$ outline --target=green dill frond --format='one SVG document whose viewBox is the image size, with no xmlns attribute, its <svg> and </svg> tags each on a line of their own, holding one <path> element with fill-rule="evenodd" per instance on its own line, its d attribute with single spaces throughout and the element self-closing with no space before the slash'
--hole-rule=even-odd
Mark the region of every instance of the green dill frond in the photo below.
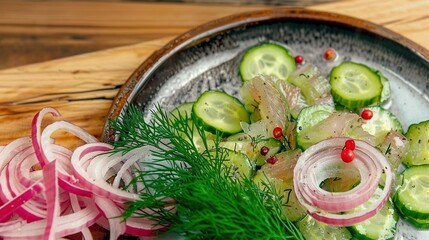
<svg viewBox="0 0 429 240">
<path fill-rule="evenodd" d="M 249 178 L 238 179 L 230 177 L 230 169 L 222 163 L 228 160 L 226 152 L 218 145 L 222 137 L 217 133 L 215 139 L 208 139 L 204 127 L 194 115 L 188 116 L 180 115 L 171 117 L 158 106 L 152 113 L 152 119 L 145 123 L 142 111 L 130 104 L 126 113 L 110 123 L 118 136 L 118 140 L 113 143 L 115 152 L 127 153 L 135 149 L 146 146 L 151 146 L 151 161 L 144 163 L 145 169 L 136 173 L 135 177 L 128 187 L 134 188 L 139 182 L 146 187 L 138 192 L 140 199 L 134 202 L 128 202 L 123 217 L 137 216 L 152 219 L 163 225 L 168 227 L 170 232 L 174 232 L 188 239 L 302 239 L 302 235 L 293 223 L 289 221 L 283 211 L 280 197 L 276 194 L 274 186 L 267 183 L 264 191 L 260 188 Z M 201 140 L 202 147 L 196 145 L 195 140 L 198 136 Z M 175 212 L 169 211 L 174 206 Z"/>
</svg>

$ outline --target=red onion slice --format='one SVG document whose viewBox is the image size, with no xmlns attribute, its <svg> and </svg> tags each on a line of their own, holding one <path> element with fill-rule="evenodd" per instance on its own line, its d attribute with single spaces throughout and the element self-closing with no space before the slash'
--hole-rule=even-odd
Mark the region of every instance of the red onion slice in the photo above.
<svg viewBox="0 0 429 240">
<path fill-rule="evenodd" d="M 110 234 L 110 238 L 108 239 L 116 239 L 121 235 L 125 233 L 126 227 L 125 223 L 122 218 L 118 218 L 122 213 L 120 209 L 116 206 L 114 202 L 108 199 L 96 196 L 94 199 L 97 206 L 105 217 L 106 217 L 109 223 Z"/>
<path fill-rule="evenodd" d="M 82 210 L 82 209 L 79 203 L 79 199 L 78 196 L 72 193 L 69 193 L 70 202 L 73 212 L 78 212 Z M 83 236 L 83 239 L 87 239 L 89 240 L 93 239 L 92 236 L 92 235 L 88 227 L 83 227 L 81 231 Z M 101 219 L 100 217 L 99 219 Z"/>
<path fill-rule="evenodd" d="M 71 164 L 73 173 L 82 185 L 91 191 L 95 194 L 112 200 L 116 202 L 121 202 L 134 201 L 139 198 L 137 194 L 130 193 L 117 188 L 113 187 L 103 179 L 97 178 L 89 174 L 84 166 L 85 163 L 94 159 L 96 155 L 104 154 L 103 159 L 106 163 L 112 159 L 108 159 L 109 155 L 105 154 L 105 153 L 113 148 L 110 145 L 102 143 L 90 143 L 77 148 L 74 152 L 71 158 Z"/>
<path fill-rule="evenodd" d="M 17 168 L 22 161 L 27 160 L 28 150 L 31 150 L 31 142 L 29 137 L 23 137 L 12 142 L 4 148 L 0 157 L 0 161 L 4 166 L 0 173 L 0 182 L 4 183 L 0 190 L 0 198 L 6 205 L 16 197 L 25 193 L 31 195 L 25 195 L 29 198 L 23 201 L 12 204 L 17 208 L 13 211 L 29 222 L 40 220 L 46 217 L 45 200 L 37 195 L 41 191 L 33 191 L 28 192 L 28 190 L 34 188 L 35 182 L 40 183 L 40 178 L 26 184 L 21 184 L 15 173 Z M 30 153 L 34 153 L 34 151 Z"/>
<path fill-rule="evenodd" d="M 19 229 L 23 224 L 23 222 L 21 220 L 17 219 L 13 220 L 11 220 L 7 222 L 1 223 L 0 224 L 0 235 L 3 232 L 12 231 L 16 229 Z"/>
<path fill-rule="evenodd" d="M 45 192 L 47 208 L 46 227 L 45 225 L 44 238 L 45 240 L 54 239 L 55 233 L 53 230 L 56 226 L 56 220 L 60 215 L 59 191 L 58 180 L 58 176 L 56 166 L 57 166 L 56 161 L 52 161 L 44 166 L 43 171 L 43 179 L 45 187 L 46 192 Z"/>
<path fill-rule="evenodd" d="M 43 184 L 40 182 L 35 182 L 34 184 L 18 195 L 16 196 L 12 199 L 8 201 L 0 207 L 0 222 L 5 219 L 9 217 L 12 213 L 16 212 L 24 203 L 31 199 L 36 195 L 40 193 L 44 188 L 43 189 Z"/>
<path fill-rule="evenodd" d="M 56 109 L 47 107 L 48 108 L 44 108 L 40 111 L 33 117 L 32 124 L 32 134 L 31 132 L 32 143 L 36 153 L 38 159 L 41 165 L 43 166 L 47 163 L 45 158 L 44 157 L 41 153 L 41 124 L 44 116 L 48 113 L 52 114 L 55 118 L 56 117 L 60 116 L 60 114 Z"/>
<path fill-rule="evenodd" d="M 110 220 L 111 237 L 115 238 L 124 233 L 133 234 L 137 236 L 153 236 L 161 229 L 165 227 L 147 219 L 137 219 L 131 218 L 125 222 L 120 216 L 124 210 L 125 202 L 138 199 L 138 195 L 118 188 L 120 182 L 129 183 L 133 177 L 133 167 L 139 167 L 138 162 L 140 158 L 139 154 L 148 155 L 149 149 L 144 147 L 123 156 L 119 154 L 110 155 L 106 154 L 113 147 L 104 143 L 99 143 L 96 138 L 77 126 L 64 121 L 58 121 L 48 125 L 42 132 L 41 125 L 43 116 L 49 113 L 55 116 L 60 116 L 54 108 L 44 108 L 33 119 L 31 136 L 18 139 L 5 146 L 0 146 L 0 180 L 3 184 L 0 188 L 0 239 L 58 239 L 81 231 L 85 239 L 93 239 L 88 227 L 98 222 L 104 223 L 101 212 Z M 86 144 L 76 149 L 70 149 L 57 145 L 50 135 L 57 130 L 64 130 L 83 140 Z M 115 177 L 113 186 L 105 181 L 111 177 Z M 171 211 L 175 211 L 174 205 L 165 207 Z"/>
<path fill-rule="evenodd" d="M 355 159 L 350 163 L 343 163 L 340 157 L 340 153 L 347 138 L 331 138 L 314 145 L 307 149 L 300 157 L 294 170 L 294 186 L 296 195 L 300 204 L 307 209 L 308 214 L 318 220 L 329 224 L 341 226 L 351 225 L 363 221 L 377 213 L 382 207 L 388 198 L 393 180 L 393 174 L 390 166 L 387 160 L 383 154 L 366 142 L 356 140 Z M 320 187 L 320 183 L 327 178 L 338 176 L 340 171 L 349 171 L 351 170 L 358 170 L 361 178 L 360 183 L 351 190 L 343 192 L 329 192 L 324 190 Z M 373 194 L 377 188 L 381 178 L 382 173 L 385 173 L 386 182 L 381 196 L 364 212 L 342 213 L 345 211 L 349 211 L 366 202 Z"/>
<path fill-rule="evenodd" d="M 96 222 L 100 215 L 98 210 L 95 205 L 91 205 L 80 211 L 63 216 L 58 217 L 57 220 L 55 229 L 52 230 L 55 231 L 55 238 L 59 238 L 80 232 L 82 228 L 90 226 Z M 14 238 L 41 239 L 44 235 L 45 228 L 46 224 L 46 218 L 35 222 L 24 224 L 18 229 L 2 232 L 0 235 L 5 238 Z"/>
</svg>

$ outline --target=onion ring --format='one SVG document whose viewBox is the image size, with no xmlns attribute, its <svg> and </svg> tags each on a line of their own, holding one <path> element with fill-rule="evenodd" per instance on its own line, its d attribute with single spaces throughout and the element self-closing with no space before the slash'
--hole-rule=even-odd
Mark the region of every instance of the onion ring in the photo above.
<svg viewBox="0 0 429 240">
<path fill-rule="evenodd" d="M 41 123 L 45 114 L 49 113 L 55 116 L 60 116 L 59 112 L 52 108 L 44 108 L 34 116 L 32 123 L 32 132 L 31 136 L 20 138 L 13 141 L 5 146 L 0 146 L 0 180 L 3 184 L 0 188 L 0 239 L 56 239 L 80 232 L 85 239 L 93 239 L 88 227 L 97 223 L 111 231 L 111 237 L 115 238 L 124 233 L 140 236 L 153 236 L 167 228 L 152 220 L 131 216 L 126 222 L 119 218 L 123 213 L 126 202 L 136 200 L 140 197 L 135 192 L 145 188 L 141 186 L 129 192 L 119 187 L 123 183 L 128 184 L 134 177 L 134 168 L 140 168 L 139 161 L 150 151 L 146 146 L 124 155 L 119 154 L 107 154 L 113 149 L 111 145 L 99 142 L 96 138 L 77 126 L 65 121 L 57 121 L 48 125 L 45 129 L 41 130 Z M 55 140 L 51 136 L 56 130 L 64 130 L 83 140 L 85 144 L 75 149 L 71 149 L 55 144 Z M 165 208 L 173 213 L 176 206 L 170 205 Z M 114 176 L 114 185 L 106 182 Z"/>
<path fill-rule="evenodd" d="M 305 151 L 298 160 L 294 170 L 294 183 L 295 193 L 299 203 L 306 209 L 309 215 L 322 222 L 339 226 L 345 226 L 354 224 L 365 220 L 374 215 L 381 209 L 388 198 L 393 180 L 393 175 L 391 167 L 384 155 L 368 143 L 356 140 L 355 159 L 350 163 L 344 163 L 340 157 L 341 151 L 347 138 L 333 138 L 319 142 L 312 146 Z M 328 192 L 320 187 L 320 183 L 324 180 L 330 177 L 334 177 L 341 171 L 350 171 L 350 168 L 358 169 L 361 179 L 360 183 L 351 190 L 343 192 Z M 383 174 L 385 174 L 385 185 L 382 193 L 379 198 L 364 211 L 349 213 L 346 212 L 351 210 L 364 203 L 371 197 L 377 188 Z"/>
</svg>

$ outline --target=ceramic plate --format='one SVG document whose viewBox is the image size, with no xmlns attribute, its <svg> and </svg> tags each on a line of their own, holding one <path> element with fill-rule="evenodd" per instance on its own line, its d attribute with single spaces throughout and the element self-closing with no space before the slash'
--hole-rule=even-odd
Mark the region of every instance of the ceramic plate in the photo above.
<svg viewBox="0 0 429 240">
<path fill-rule="evenodd" d="M 390 79 L 392 99 L 390 108 L 398 117 L 406 130 L 410 124 L 429 119 L 429 51 L 403 37 L 375 24 L 345 16 L 308 10 L 287 8 L 239 14 L 214 21 L 196 28 L 180 36 L 150 56 L 133 74 L 118 93 L 107 118 L 115 118 L 125 109 L 127 103 L 135 104 L 148 111 L 158 104 L 169 110 L 182 103 L 195 100 L 204 91 L 210 89 L 222 90 L 236 96 L 241 82 L 238 72 L 238 64 L 243 53 L 251 46 L 268 41 L 283 44 L 295 54 L 303 55 L 306 62 L 315 64 L 327 77 L 331 68 L 346 59 L 366 64 L 383 72 Z M 401 220 L 398 225 L 397 239 L 429 239 L 429 232 L 417 231 Z M 326 62 L 323 57 L 324 51 L 329 47 L 334 48 L 340 57 L 334 62 Z M 104 141 L 111 140 L 108 123 L 105 124 Z"/>
</svg>

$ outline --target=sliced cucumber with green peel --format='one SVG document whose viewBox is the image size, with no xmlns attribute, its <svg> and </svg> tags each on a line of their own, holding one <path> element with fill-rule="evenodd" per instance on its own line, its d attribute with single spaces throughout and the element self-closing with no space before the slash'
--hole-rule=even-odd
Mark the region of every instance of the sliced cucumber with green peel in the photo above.
<svg viewBox="0 0 429 240">
<path fill-rule="evenodd" d="M 298 134 L 299 133 L 304 130 L 310 127 L 315 125 L 319 122 L 331 115 L 334 111 L 334 110 L 333 106 L 329 105 L 314 105 L 305 108 L 301 110 L 299 116 L 298 114 L 296 130 Z"/>
<path fill-rule="evenodd" d="M 347 137 L 365 141 L 375 146 L 375 137 L 362 129 L 362 120 L 358 114 L 348 111 L 335 111 L 333 106 L 329 105 L 315 105 L 303 109 L 298 116 L 297 122 L 297 126 L 295 131 L 296 135 L 296 142 L 298 147 L 303 150 L 323 140 L 334 137 Z"/>
<path fill-rule="evenodd" d="M 272 133 L 269 132 L 267 128 L 267 127 L 263 121 L 258 121 L 250 124 L 242 122 L 241 125 L 242 128 L 244 133 L 248 134 L 250 138 L 259 139 L 267 139 L 272 137 Z"/>
<path fill-rule="evenodd" d="M 240 75 L 243 81 L 247 81 L 251 79 L 260 74 L 267 75 L 273 75 L 278 78 L 283 80 L 287 80 L 291 72 L 293 72 L 296 68 L 296 64 L 294 58 L 290 53 L 287 48 L 281 45 L 274 43 L 264 43 L 248 49 L 241 60 L 239 69 Z"/>
<path fill-rule="evenodd" d="M 429 120 L 415 124 L 412 124 L 408 129 L 407 133 L 405 135 L 409 142 L 409 148 L 404 157 L 403 162 L 405 165 L 410 166 L 426 164 L 429 164 Z"/>
<path fill-rule="evenodd" d="M 429 220 L 423 219 L 416 219 L 411 217 L 405 216 L 403 216 L 404 219 L 415 227 L 419 229 L 429 229 Z"/>
<path fill-rule="evenodd" d="M 364 120 L 362 126 L 364 130 L 376 137 L 376 145 L 382 143 L 387 134 L 392 130 L 396 131 L 402 134 L 403 130 L 401 123 L 393 113 L 383 108 L 378 106 L 373 107 L 365 108 L 371 110 L 373 113 L 373 117 L 369 120 Z"/>
<path fill-rule="evenodd" d="M 281 143 L 277 140 L 272 138 L 266 139 L 252 139 L 248 134 L 244 133 L 238 133 L 227 138 L 226 140 L 219 143 L 221 147 L 240 152 L 248 156 L 251 162 L 255 163 L 258 167 L 264 164 L 267 158 L 279 152 L 282 147 Z M 266 155 L 261 155 L 261 148 L 264 146 L 270 149 Z"/>
<path fill-rule="evenodd" d="M 390 99 L 391 94 L 390 87 L 390 83 L 387 77 L 384 76 L 381 71 L 376 71 L 379 76 L 380 76 L 381 82 L 383 86 L 383 90 L 382 90 L 380 102 L 385 102 Z"/>
<path fill-rule="evenodd" d="M 175 108 L 170 112 L 169 119 L 174 121 L 174 119 L 180 117 L 178 116 L 187 117 L 189 120 L 191 117 L 191 115 L 194 102 L 186 102 L 188 103 L 184 103 Z"/>
<path fill-rule="evenodd" d="M 207 150 L 210 150 L 215 147 L 215 145 L 216 135 L 210 132 L 206 131 L 204 131 L 204 141 L 203 139 L 200 135 L 194 123 L 190 118 L 188 121 L 188 126 L 192 127 L 193 128 L 191 137 L 189 136 L 183 132 L 180 133 L 181 137 L 185 140 L 191 143 L 192 140 L 192 142 L 199 152 L 203 152 Z M 208 149 L 205 148 L 207 147 Z"/>
<path fill-rule="evenodd" d="M 273 138 L 271 138 L 265 141 L 262 141 L 257 144 L 257 146 L 256 150 L 258 154 L 256 155 L 255 162 L 257 166 L 261 166 L 261 165 L 265 164 L 267 159 L 272 156 L 279 152 L 282 148 L 282 146 L 281 142 Z M 265 156 L 261 154 L 261 148 L 263 147 L 267 147 L 269 150 L 266 154 Z"/>
<path fill-rule="evenodd" d="M 275 188 L 276 192 L 282 199 L 283 210 L 286 215 L 290 221 L 295 222 L 300 220 L 306 216 L 306 210 L 299 204 L 294 191 L 293 178 L 293 170 L 296 163 L 298 159 L 302 152 L 299 150 L 292 150 L 288 151 L 282 152 L 276 155 L 278 161 L 274 164 L 266 164 L 262 166 L 260 170 L 258 170 L 254 178 L 254 182 L 264 189 L 266 185 L 270 183 Z"/>
<path fill-rule="evenodd" d="M 299 114 L 297 119 L 296 132 L 296 140 L 297 144 L 300 148 L 304 150 L 317 142 L 316 140 L 307 138 L 305 134 L 309 131 L 313 131 L 311 128 L 331 115 L 334 111 L 334 107 L 330 105 L 314 105 L 305 108 L 301 110 Z"/>
<path fill-rule="evenodd" d="M 230 172 L 229 171 L 230 176 L 237 179 L 241 179 L 246 178 L 250 179 L 253 175 L 255 168 L 254 166 L 246 155 L 236 151 L 228 150 L 230 149 L 224 149 L 227 151 L 226 154 L 226 158 L 224 162 L 223 162 Z"/>
<path fill-rule="evenodd" d="M 352 235 L 349 230 L 345 227 L 340 227 L 327 224 L 318 221 L 311 217 L 312 216 L 307 215 L 307 216 L 296 224 L 298 228 L 301 232 L 304 238 L 307 240 L 321 239 L 326 240 L 345 240 L 352 239 Z"/>
<path fill-rule="evenodd" d="M 371 240 L 393 239 L 395 235 L 396 230 L 396 226 L 399 218 L 397 213 L 395 211 L 393 204 L 388 200 L 383 207 L 377 214 L 366 220 L 357 224 L 348 227 L 350 231 L 353 235 L 355 239 Z M 378 197 L 372 197 L 365 203 L 357 208 L 358 211 L 363 210 L 369 205 L 373 203 L 378 198 L 382 191 L 379 187 L 374 194 L 374 195 Z"/>
<path fill-rule="evenodd" d="M 360 183 L 360 177 L 358 174 L 354 174 L 354 172 L 351 173 L 346 171 L 341 171 L 345 174 L 343 176 L 339 176 L 325 179 L 320 185 L 320 189 L 321 188 L 329 192 L 344 192 L 348 191 L 352 189 Z"/>
<path fill-rule="evenodd" d="M 415 219 L 425 220 L 429 220 L 429 165 L 421 165 L 419 166 L 414 166 L 404 170 L 402 174 L 403 178 L 402 185 L 398 189 L 394 197 L 394 202 L 397 208 L 402 215 Z"/>
<path fill-rule="evenodd" d="M 293 190 L 293 179 L 284 180 L 275 178 L 267 179 L 261 171 L 258 171 L 254 178 L 254 182 L 263 188 L 263 183 L 269 181 L 274 187 L 276 191 L 282 198 L 283 210 L 290 221 L 295 222 L 299 221 L 306 216 L 305 210 L 300 206 Z"/>
<path fill-rule="evenodd" d="M 332 90 L 332 94 L 335 101 L 351 110 L 368 106 L 378 103 L 381 101 L 383 86 L 381 78 L 379 74 L 370 68 L 363 64 L 351 62 L 344 62 L 333 68 L 330 74 L 330 82 Z"/>
<path fill-rule="evenodd" d="M 193 112 L 197 117 L 197 118 L 203 122 L 209 131 L 213 131 L 217 130 L 226 134 L 233 134 L 243 131 L 239 122 L 244 122 L 248 123 L 250 121 L 249 114 L 240 101 L 234 97 L 222 91 L 207 91 L 200 95 L 200 96 L 193 106 Z"/>
</svg>

